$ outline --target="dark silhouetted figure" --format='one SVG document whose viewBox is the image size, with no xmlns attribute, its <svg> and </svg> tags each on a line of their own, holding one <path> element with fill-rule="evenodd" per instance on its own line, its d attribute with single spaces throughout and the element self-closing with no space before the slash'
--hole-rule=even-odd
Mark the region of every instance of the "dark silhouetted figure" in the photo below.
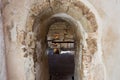
<svg viewBox="0 0 120 80">
<path fill-rule="evenodd" d="M 74 80 L 74 76 L 72 76 L 72 80 Z"/>
<path fill-rule="evenodd" d="M 59 49 L 57 48 L 54 49 L 54 54 L 59 54 Z"/>
</svg>

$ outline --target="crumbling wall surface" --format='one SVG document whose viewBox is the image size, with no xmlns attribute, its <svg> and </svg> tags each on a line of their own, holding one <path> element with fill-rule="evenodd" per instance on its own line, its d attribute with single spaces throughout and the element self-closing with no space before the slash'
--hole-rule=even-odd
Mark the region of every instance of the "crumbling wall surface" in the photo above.
<svg viewBox="0 0 120 80">
<path fill-rule="evenodd" d="M 47 74 L 46 76 L 45 72 L 46 72 L 48 68 L 45 68 L 49 66 L 44 62 L 48 62 L 43 60 L 45 59 L 45 60 L 47 59 L 43 56 L 45 55 L 39 55 L 39 53 L 43 52 L 42 53 L 42 54 L 45 53 L 45 49 L 43 49 L 43 47 L 44 44 L 42 42 L 38 42 L 38 44 L 36 40 L 36 44 L 39 46 L 35 46 L 35 36 L 33 32 L 31 31 L 31 27 L 27 28 L 26 29 L 26 24 L 28 16 L 29 16 L 28 12 L 30 11 L 30 6 L 34 0 L 20 0 L 22 1 L 14 0 L 2 0 L 3 5 L 2 10 L 3 24 L 4 28 L 5 40 L 6 49 L 5 47 L 6 54 L 7 72 L 7 74 L 8 80 L 35 80 L 35 73 L 38 71 L 40 71 L 40 74 L 37 74 L 37 76 L 40 76 L 37 80 L 48 80 Z M 37 68 L 38 67 L 40 68 L 36 70 L 34 67 L 37 64 L 33 62 L 37 61 L 36 60 L 36 57 L 34 55 L 35 47 L 37 47 L 37 49 L 41 52 L 37 52 L 39 56 L 37 56 L 38 60 Z M 42 43 L 43 44 L 42 46 L 40 45 L 38 45 Z M 44 76 L 42 78 L 40 75 Z M 31 25 L 33 26 L 32 23 Z M 40 48 L 41 47 L 42 47 L 42 49 Z M 47 79 L 43 79 L 46 78 L 47 78 Z M 42 3 L 42 0 L 41 1 Z"/>
<path fill-rule="evenodd" d="M 20 0 L 22 1 L 14 0 L 2 0 L 2 5 L 3 3 L 2 9 L 3 25 L 4 26 L 5 42 L 6 59 L 7 67 L 7 75 L 8 79 L 6 80 L 31 80 L 32 77 L 32 80 L 34 80 L 33 77 L 34 79 L 33 75 L 29 75 L 28 73 L 32 73 L 33 70 L 31 68 L 33 65 L 33 63 L 30 55 L 29 58 L 25 58 L 24 55 L 25 57 L 24 48 L 24 44 L 23 46 L 24 42 L 23 42 L 25 31 L 25 25 L 27 16 L 27 12 L 29 8 L 30 0 Z M 0 39 L 2 39 L 1 37 Z M 1 78 L 0 80 L 2 80 Z M 28 36 L 29 38 L 29 35 Z"/>
<path fill-rule="evenodd" d="M 1 0 L 0 1 L 0 80 L 7 80 L 6 77 L 6 70 L 5 57 L 5 51 L 4 38 L 3 29 L 2 20 L 1 11 L 1 7 L 2 5 Z"/>
<path fill-rule="evenodd" d="M 120 69 L 120 0 L 96 0 L 98 1 L 94 0 L 89 0 L 94 6 L 99 13 L 102 19 L 103 26 L 102 33 L 103 37 L 102 35 L 102 44 L 103 54 L 103 58 L 106 69 L 106 74 L 107 72 L 106 79 L 107 80 L 120 80 L 120 71 L 119 73 Z"/>
<path fill-rule="evenodd" d="M 6 53 L 7 70 L 8 80 L 34 80 L 34 63 L 33 56 L 35 44 L 34 41 L 34 33 L 32 32 L 32 28 L 34 20 L 40 12 L 42 16 L 40 20 L 41 22 L 45 19 L 46 19 L 55 13 L 60 13 L 58 12 L 66 13 L 73 17 L 77 20 L 81 22 L 82 26 L 83 25 L 86 32 L 91 33 L 88 35 L 93 35 L 92 38 L 87 39 L 87 44 L 89 44 L 88 48 L 89 48 L 91 53 L 92 53 L 96 52 L 96 48 L 91 48 L 92 46 L 96 46 L 96 42 L 93 41 L 95 41 L 94 34 L 90 34 L 93 32 L 93 33 L 98 30 L 95 24 L 94 26 L 95 20 L 95 18 L 91 18 L 91 17 L 95 16 L 91 14 L 92 7 L 90 10 L 78 1 L 87 1 L 85 0 L 19 0 L 21 1 L 15 0 L 2 0 L 3 4 L 2 11 L 3 22 L 5 37 L 6 49 L 5 47 Z M 120 74 L 119 76 L 120 66 L 120 53 L 119 55 L 120 49 L 119 50 L 120 44 L 119 45 L 120 38 L 120 26 L 119 22 L 120 12 L 120 1 L 118 0 L 86 0 L 88 1 L 93 5 L 98 12 L 102 20 L 103 25 L 98 27 L 102 27 L 102 48 L 104 53 L 99 55 L 99 51 L 97 55 L 93 54 L 92 59 L 94 61 L 98 61 L 102 54 L 104 61 L 104 62 L 106 69 L 107 74 L 106 76 L 107 80 L 120 80 Z M 3 44 L 3 34 L 0 30 L 0 47 L 1 54 L 0 52 L 0 63 L 3 63 L 4 59 L 3 55 L 4 51 L 3 52 L 4 47 L 1 47 Z M 103 70 L 101 70 L 101 66 L 97 65 L 96 67 L 92 67 L 91 69 L 94 73 L 93 75 L 97 75 L 102 73 L 103 72 L 98 73 L 97 71 Z M 91 56 L 87 55 L 89 56 L 84 57 L 83 55 L 83 59 L 92 61 L 91 60 Z M 1 67 L 0 65 L 0 70 L 4 71 L 3 66 L 4 68 L 4 63 Z M 103 80 L 98 75 L 96 80 Z M 69 1 L 73 1 L 72 4 L 67 2 Z M 45 70 L 44 66 L 40 68 Z M 1 31 L 2 30 L 2 26 L 0 26 L 0 29 Z M 40 47 L 38 41 L 38 48 Z M 3 75 L 1 71 L 0 76 Z M 27 19 L 29 24 L 27 25 Z M 26 25 L 29 26 L 30 27 L 26 27 Z M 77 14 L 78 15 L 80 16 L 78 18 Z M 43 61 L 43 57 L 41 57 L 42 59 Z M 41 25 L 36 25 L 38 26 L 42 25 L 40 24 Z M 43 34 L 45 33 L 40 32 Z M 89 66 L 88 64 L 86 67 Z M 96 35 L 96 36 L 100 37 L 97 35 Z M 88 24 L 85 23 L 87 22 Z"/>
<path fill-rule="evenodd" d="M 98 17 L 96 20 L 96 16 L 98 16 L 95 12 L 94 7 L 90 7 L 90 10 L 87 4 L 89 3 L 83 4 L 82 2 L 78 1 L 70 1 L 70 2 L 66 0 L 62 1 L 60 0 L 56 1 L 52 1 L 50 0 L 50 2 L 46 2 L 40 3 L 36 1 L 32 6 L 28 20 L 28 25 L 27 25 L 29 32 L 37 26 L 33 26 L 32 28 L 32 25 L 35 20 L 35 18 L 37 18 L 36 21 L 38 21 L 40 22 L 38 23 L 42 30 L 37 32 L 39 32 L 41 36 L 38 37 L 40 38 L 44 38 L 46 31 L 46 29 L 44 32 L 45 26 L 43 27 L 42 23 L 46 21 L 45 20 L 49 19 L 53 15 L 57 17 L 58 18 L 64 19 L 69 22 L 71 21 L 71 16 L 73 20 L 74 19 L 72 23 L 75 22 L 74 28 L 76 24 L 79 27 L 76 30 L 77 34 L 78 34 L 76 38 L 78 40 L 80 40 L 81 37 L 79 36 L 82 32 L 83 33 L 82 37 L 83 35 L 84 40 L 81 40 L 81 44 L 77 43 L 79 47 L 81 45 L 85 47 L 82 51 L 81 49 L 82 53 L 82 57 L 78 56 L 77 58 L 79 57 L 78 61 L 75 63 L 79 65 L 75 65 L 77 70 L 75 70 L 75 74 L 77 71 L 77 74 L 75 76 L 77 75 L 76 80 L 79 80 L 81 75 L 82 77 L 82 79 L 85 80 L 89 79 L 90 80 L 104 80 L 104 71 L 102 61 L 102 56 L 101 45 L 99 45 L 101 40 L 100 31 L 101 29 L 97 27 L 99 26 L 100 28 L 100 25 L 95 22 L 99 22 Z M 83 34 L 86 33 L 88 34 L 88 38 Z M 99 72 L 99 75 L 95 74 L 95 72 Z M 83 64 L 81 70 L 80 68 L 81 64 Z M 80 64 L 80 60 L 83 59 L 83 60 Z M 89 46 L 84 46 L 84 45 L 88 45 Z M 81 52 L 78 52 L 79 55 Z M 89 6 L 91 6 L 90 3 Z M 83 29 L 83 30 L 80 29 L 84 28 Z M 63 14 L 58 14 L 61 13 Z M 76 14 L 79 13 L 81 14 Z M 80 23 L 81 25 L 78 24 Z M 82 58 L 84 57 L 85 59 Z M 37 30 L 39 29 L 35 29 Z M 83 1 L 84 3 L 84 0 Z M 74 13 L 75 12 L 77 13 Z M 65 19 L 66 18 L 68 19 Z M 52 20 L 51 21 L 52 23 Z M 32 29 L 29 29 L 30 28 Z M 84 30 L 86 31 L 83 31 Z M 38 33 L 37 34 L 38 36 Z"/>
<path fill-rule="evenodd" d="M 46 47 L 46 35 L 48 27 L 44 24 L 50 24 L 46 22 L 50 20 L 50 23 L 52 23 L 52 19 L 57 20 L 53 18 L 63 19 L 68 22 L 74 24 L 74 27 L 78 27 L 75 29 L 77 34 L 76 39 L 77 41 L 78 39 L 80 43 L 78 43 L 79 49 L 77 50 L 82 52 L 78 52 L 78 61 L 76 61 L 77 66 L 76 70 L 77 74 L 77 76 L 76 80 L 80 80 L 81 76 L 83 80 L 104 80 L 104 73 L 102 61 L 102 56 L 101 58 L 102 53 L 101 49 L 101 45 L 99 45 L 101 40 L 100 31 L 100 27 L 96 12 L 94 7 L 86 0 L 70 0 L 72 1 L 66 0 L 21 0 L 19 3 L 18 0 L 2 0 L 3 2 L 2 12 L 3 18 L 3 23 L 5 36 L 6 52 L 7 68 L 8 80 L 35 80 L 36 77 L 36 80 L 48 80 L 48 75 L 49 77 L 48 71 L 47 58 L 45 53 Z M 99 71 L 99 74 L 94 73 Z M 82 68 L 79 67 L 82 65 Z M 81 44 L 81 49 L 80 47 Z"/>
</svg>

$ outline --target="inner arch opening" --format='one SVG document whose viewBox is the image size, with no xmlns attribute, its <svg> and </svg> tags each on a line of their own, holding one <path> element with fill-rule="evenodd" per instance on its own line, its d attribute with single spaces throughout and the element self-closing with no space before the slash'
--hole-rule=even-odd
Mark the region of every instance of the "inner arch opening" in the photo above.
<svg viewBox="0 0 120 80">
<path fill-rule="evenodd" d="M 50 28 L 51 30 L 50 26 L 54 26 L 52 25 L 55 24 L 59 22 L 64 22 L 71 26 L 70 29 L 73 30 L 74 34 L 73 33 L 74 37 L 73 36 L 74 44 L 75 45 L 74 48 L 75 49 L 74 62 L 75 66 L 74 64 L 74 80 L 82 80 L 83 76 L 82 74 L 84 73 L 83 70 L 84 70 L 83 67 L 83 56 L 87 57 L 91 57 L 91 55 L 83 55 L 83 53 L 86 53 L 87 49 L 87 43 L 86 38 L 87 40 L 87 34 L 83 27 L 81 23 L 70 16 L 64 13 L 59 13 L 57 14 L 51 16 L 51 17 L 44 21 L 43 22 L 39 22 L 39 19 L 36 25 L 35 23 L 34 25 L 39 27 L 35 27 L 34 31 L 37 38 L 37 45 L 35 46 L 39 46 L 35 49 L 37 49 L 37 56 L 36 54 L 38 60 L 35 65 L 35 68 L 37 72 L 36 73 L 36 80 L 48 80 L 50 76 L 49 71 L 48 57 L 47 53 L 48 49 L 48 44 L 47 40 L 50 40 L 46 38 L 48 37 L 46 36 L 48 35 Z M 61 28 L 60 26 L 59 28 Z"/>
<path fill-rule="evenodd" d="M 66 47 L 65 46 L 67 47 L 66 48 L 58 47 L 60 51 L 59 54 L 63 55 L 62 52 L 66 52 L 64 50 L 68 51 L 66 50 L 68 49 L 70 53 L 71 51 L 71 54 L 68 54 L 70 55 L 66 57 L 71 57 L 71 61 L 72 62 L 68 61 L 70 64 L 70 66 L 68 64 L 65 64 L 69 67 L 72 66 L 71 70 L 68 70 L 69 73 L 70 71 L 70 77 L 67 77 L 72 79 L 79 80 L 81 77 L 81 70 L 83 69 L 79 69 L 82 67 L 80 67 L 82 63 L 81 64 L 82 56 L 83 55 L 79 55 L 83 53 L 79 50 L 83 48 L 81 47 L 80 49 L 80 41 L 84 41 L 83 36 L 85 31 L 84 30 L 82 27 L 82 25 L 71 17 L 71 16 L 68 15 L 63 13 L 58 13 L 60 14 L 56 14 L 50 17 L 50 18 L 45 21 L 41 23 L 37 23 L 37 20 L 35 25 L 34 23 L 34 26 L 38 26 L 39 27 L 35 27 L 34 31 L 36 36 L 36 55 L 35 53 L 34 58 L 35 60 L 35 57 L 37 57 L 37 59 L 36 61 L 34 60 L 35 61 L 35 67 L 36 75 L 35 73 L 36 79 L 37 80 L 49 80 L 51 75 L 49 73 L 50 69 L 49 64 L 49 57 L 47 52 L 48 52 L 49 47 L 53 47 L 48 45 L 50 45 L 49 43 L 51 40 L 47 39 L 51 37 L 47 37 L 50 35 L 49 32 L 50 31 L 56 27 L 54 27 L 55 25 L 57 26 L 56 29 L 60 29 L 61 28 L 62 30 L 61 23 L 64 27 L 63 28 L 63 32 L 60 31 L 60 33 L 65 33 L 60 35 L 63 35 L 61 39 L 60 39 L 61 41 L 56 40 L 52 40 L 52 42 L 55 43 L 61 43 L 63 42 L 64 44 L 60 46 Z M 55 34 L 55 35 L 57 34 L 58 36 L 58 30 Z M 69 44 L 70 45 L 65 45 L 67 44 L 65 43 Z M 68 38 L 68 39 L 65 38 L 69 37 Z M 53 35 L 54 37 L 54 34 Z"/>
<path fill-rule="evenodd" d="M 68 80 L 74 80 L 74 72 L 75 64 L 74 60 L 75 50 L 75 41 L 74 36 L 75 38 L 75 31 L 70 27 L 74 27 L 69 24 L 70 23 L 64 22 L 56 22 L 50 26 L 49 29 L 47 36 L 47 50 L 48 58 L 49 70 L 50 80 L 58 80 L 62 79 L 63 80 L 63 79 Z"/>
<path fill-rule="evenodd" d="M 69 76 L 66 77 L 66 80 L 70 80 L 68 79 L 70 78 L 74 80 L 79 80 L 81 77 L 81 71 L 82 71 L 80 66 L 81 66 L 82 62 L 81 64 L 82 56 L 82 52 L 80 52 L 82 48 L 82 47 L 80 48 L 80 40 L 84 41 L 83 36 L 85 35 L 84 32 L 85 32 L 84 29 L 83 29 L 81 24 L 75 20 L 70 16 L 66 14 L 62 13 L 58 13 L 60 14 L 56 14 L 52 16 L 47 20 L 43 22 L 40 28 L 40 34 L 38 38 L 40 38 L 41 48 L 42 54 L 40 54 L 44 56 L 41 56 L 42 60 L 46 62 L 44 64 L 43 62 L 42 68 L 40 72 L 44 72 L 44 74 L 49 74 L 46 76 L 43 76 L 40 74 L 42 78 L 46 80 L 49 79 L 51 79 L 51 75 L 52 73 L 52 77 L 56 77 L 56 75 L 58 76 L 60 72 L 59 71 L 63 71 L 62 70 L 60 70 L 56 69 L 56 71 L 58 70 L 58 72 L 53 71 L 51 71 L 50 66 L 51 68 L 50 64 L 53 64 L 55 61 L 55 59 L 53 61 L 53 63 L 49 63 L 50 61 L 50 56 L 46 55 L 51 51 L 49 51 L 50 47 L 54 47 L 49 45 L 53 44 L 52 43 L 56 45 L 57 43 L 58 45 L 59 46 L 55 47 L 52 49 L 54 50 L 54 48 L 57 48 L 59 51 L 59 55 L 55 55 L 52 55 L 52 59 L 53 58 L 57 58 L 55 57 L 57 56 L 58 59 L 60 59 L 58 62 L 59 63 L 59 62 L 60 61 L 65 62 L 64 60 L 65 59 L 70 59 L 67 62 L 71 64 L 67 65 L 63 65 L 65 66 L 69 67 L 68 68 L 68 70 L 65 71 L 69 73 L 70 73 Z M 50 37 L 52 34 L 54 39 L 54 36 L 56 36 L 56 40 L 52 39 L 54 40 L 51 41 Z M 63 31 L 55 31 L 55 29 L 61 29 Z M 61 54 L 66 52 L 67 52 L 68 49 L 68 55 L 64 54 Z M 60 35 L 62 36 L 59 40 L 58 34 L 60 37 Z M 37 76 L 39 74 L 39 70 L 37 74 L 36 72 Z M 63 45 L 60 44 L 63 42 Z M 42 33 L 44 30 L 44 34 Z M 62 57 L 63 58 L 62 56 L 64 56 L 63 60 Z M 54 54 L 54 51 L 53 52 L 52 54 Z M 47 79 L 46 78 L 46 77 L 49 77 Z M 66 55 L 67 58 L 65 58 Z M 69 69 L 70 67 L 72 68 L 70 69 Z M 53 32 L 54 34 L 51 33 Z M 61 73 L 64 74 L 63 72 Z M 65 47 L 66 45 L 66 49 Z M 70 60 L 71 58 L 71 62 Z M 51 65 L 53 66 L 55 65 Z M 61 66 L 59 66 L 57 66 L 59 67 Z M 53 69 L 55 70 L 55 68 Z M 56 28 L 55 27 L 56 25 Z M 52 30 L 54 31 L 51 31 Z M 72 54 L 69 54 L 70 53 Z M 58 64 L 59 65 L 61 64 Z M 60 76 L 59 77 L 60 79 Z"/>
</svg>

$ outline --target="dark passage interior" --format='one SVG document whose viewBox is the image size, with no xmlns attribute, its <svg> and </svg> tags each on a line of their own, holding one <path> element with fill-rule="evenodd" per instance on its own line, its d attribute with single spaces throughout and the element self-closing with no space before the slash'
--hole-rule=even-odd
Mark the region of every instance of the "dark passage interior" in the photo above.
<svg viewBox="0 0 120 80">
<path fill-rule="evenodd" d="M 74 71 L 75 65 L 74 61 L 75 47 L 74 34 L 74 30 L 72 30 L 70 25 L 68 23 L 64 22 L 57 22 L 53 24 L 52 24 L 49 29 L 47 37 L 48 48 L 47 50 L 48 58 L 49 70 L 50 80 L 74 80 Z"/>
</svg>

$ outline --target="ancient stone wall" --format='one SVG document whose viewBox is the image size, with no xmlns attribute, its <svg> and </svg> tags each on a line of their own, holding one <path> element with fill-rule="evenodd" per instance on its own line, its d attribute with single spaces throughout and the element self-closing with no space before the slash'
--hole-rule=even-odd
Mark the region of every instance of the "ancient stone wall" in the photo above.
<svg viewBox="0 0 120 80">
<path fill-rule="evenodd" d="M 82 79 L 83 80 L 104 80 L 104 65 L 102 60 L 101 39 L 101 25 L 99 17 L 96 10 L 95 9 L 88 1 L 84 0 L 76 0 L 72 1 L 64 0 L 48 0 L 50 1 L 42 0 L 35 0 L 37 1 L 31 0 L 21 0 L 20 3 L 16 0 L 11 1 L 5 0 L 3 0 L 3 6 L 2 10 L 3 20 L 4 31 L 5 35 L 6 53 L 8 80 L 40 80 L 48 80 L 49 76 L 48 72 L 48 68 L 46 52 L 46 36 L 49 26 L 57 21 L 62 20 L 66 21 L 72 25 L 76 32 L 76 37 L 77 45 L 76 50 L 77 50 L 76 54 L 75 73 L 75 79 L 78 80 Z M 15 70 L 14 72 L 12 71 Z"/>
</svg>

